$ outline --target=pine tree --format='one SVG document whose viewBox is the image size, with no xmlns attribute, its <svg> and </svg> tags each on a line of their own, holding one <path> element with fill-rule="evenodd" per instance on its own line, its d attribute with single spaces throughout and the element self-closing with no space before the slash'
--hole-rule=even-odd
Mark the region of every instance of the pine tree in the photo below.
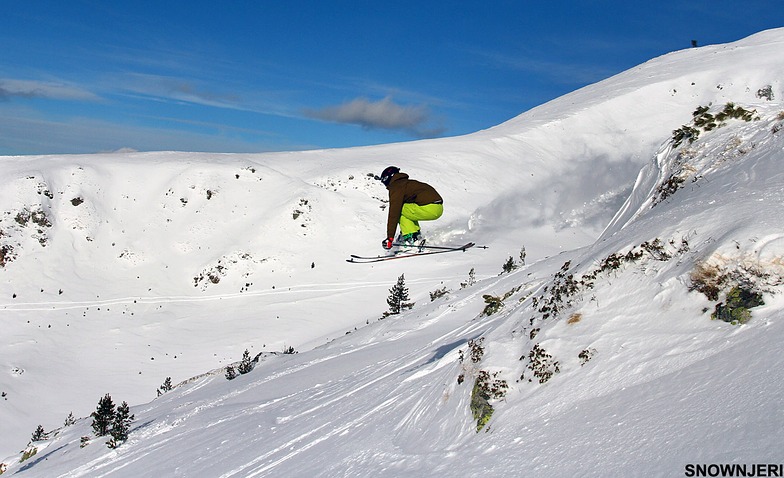
<svg viewBox="0 0 784 478">
<path fill-rule="evenodd" d="M 406 302 L 409 298 L 408 293 L 408 289 L 405 285 L 404 273 L 398 279 L 396 284 L 389 290 L 390 295 L 387 299 L 387 303 L 389 306 L 389 311 L 386 315 L 391 315 L 398 314 L 404 309 L 413 307 L 413 303 Z"/>
<path fill-rule="evenodd" d="M 232 365 L 228 365 L 226 369 L 225 376 L 227 380 L 232 380 L 236 378 L 237 374 L 234 367 Z"/>
<path fill-rule="evenodd" d="M 123 401 L 121 405 L 117 409 L 112 421 L 111 430 L 108 432 L 111 434 L 112 438 L 108 444 L 109 448 L 115 448 L 127 439 L 131 424 L 136 417 L 131 413 L 127 402 Z"/>
<path fill-rule="evenodd" d="M 469 287 L 474 285 L 476 282 L 475 270 L 473 267 L 469 272 L 468 282 L 461 283 L 461 288 Z"/>
<path fill-rule="evenodd" d="M 158 388 L 157 392 L 158 396 L 161 396 L 162 394 L 172 390 L 173 387 L 171 381 L 171 377 L 167 377 L 164 381 L 162 385 Z"/>
<path fill-rule="evenodd" d="M 104 436 L 109 433 L 115 414 L 115 406 L 109 393 L 100 399 L 96 410 L 91 415 L 93 418 L 92 427 L 97 436 Z"/>
<path fill-rule="evenodd" d="M 251 360 L 249 351 L 246 349 L 243 354 L 242 360 L 236 370 L 241 374 L 245 374 L 249 372 L 253 369 L 253 365 Z"/>
<path fill-rule="evenodd" d="M 38 425 L 38 426 L 32 435 L 31 439 L 33 442 L 40 441 L 46 439 L 46 434 L 44 429 L 42 425 Z"/>
<path fill-rule="evenodd" d="M 74 417 L 72 412 L 71 411 L 65 420 L 64 425 L 66 427 L 73 425 L 74 423 L 75 425 L 75 417 Z"/>
</svg>

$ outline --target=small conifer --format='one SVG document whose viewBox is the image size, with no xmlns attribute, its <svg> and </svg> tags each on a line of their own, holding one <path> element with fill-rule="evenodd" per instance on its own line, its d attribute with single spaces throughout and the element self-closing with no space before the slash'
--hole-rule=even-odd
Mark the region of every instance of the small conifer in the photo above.
<svg viewBox="0 0 784 478">
<path fill-rule="evenodd" d="M 157 393 L 160 397 L 162 394 L 172 390 L 173 386 L 172 387 L 171 377 L 167 377 L 164 381 L 162 385 L 157 389 Z"/>
<path fill-rule="evenodd" d="M 97 436 L 104 436 L 108 434 L 111 428 L 115 413 L 115 406 L 109 393 L 100 399 L 97 408 L 91 415 L 93 418 L 92 427 Z"/>
<path fill-rule="evenodd" d="M 40 441 L 46 439 L 46 433 L 42 425 L 38 425 L 38 426 L 32 435 L 31 439 L 33 442 Z"/>
<path fill-rule="evenodd" d="M 388 316 L 389 315 L 399 314 L 402 310 L 413 307 L 413 303 L 406 302 L 409 298 L 408 289 L 405 285 L 405 278 L 403 273 L 397 280 L 397 283 L 389 290 L 390 294 L 386 301 L 389 306 Z"/>
<path fill-rule="evenodd" d="M 253 368 L 253 364 L 250 355 L 249 351 L 246 349 L 243 354 L 243 356 L 238 367 L 237 366 L 237 371 L 241 374 L 245 374 L 250 372 Z"/>
<path fill-rule="evenodd" d="M 116 448 L 121 443 L 127 440 L 131 424 L 136 417 L 131 413 L 127 402 L 123 401 L 121 405 L 117 408 L 113 418 L 110 433 L 112 437 L 109 446 L 112 448 Z"/>
</svg>

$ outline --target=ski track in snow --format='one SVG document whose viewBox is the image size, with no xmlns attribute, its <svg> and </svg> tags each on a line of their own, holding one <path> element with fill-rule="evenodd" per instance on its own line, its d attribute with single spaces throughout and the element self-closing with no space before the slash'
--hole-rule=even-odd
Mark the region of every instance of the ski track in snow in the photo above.
<svg viewBox="0 0 784 478">
<path fill-rule="evenodd" d="M 390 284 L 388 281 L 369 282 L 365 281 L 360 283 L 335 283 L 307 284 L 248 292 L 199 296 L 180 296 L 128 297 L 83 301 L 63 301 L 12 303 L 0 304 L 0 311 L 39 311 L 68 310 L 111 305 L 146 305 L 176 303 L 189 303 L 208 302 L 222 300 L 233 300 L 272 296 L 295 294 L 324 294 L 303 298 L 298 300 L 314 299 L 339 292 L 350 292 L 370 288 L 389 288 Z M 419 284 L 438 283 L 448 280 L 455 280 L 462 277 L 423 278 L 408 280 L 407 284 Z"/>
<path fill-rule="evenodd" d="M 390 319 L 380 322 L 380 328 L 401 328 L 391 337 L 382 333 L 372 341 L 349 349 L 338 347 L 336 352 L 289 365 L 202 403 L 198 399 L 183 402 L 172 409 L 175 413 L 181 410 L 186 413 L 166 422 L 145 425 L 133 434 L 131 440 L 124 445 L 122 465 L 116 466 L 116 451 L 110 452 L 62 476 L 72 478 L 88 476 L 102 477 L 109 476 L 143 458 L 159 447 L 183 440 L 191 428 L 183 426 L 210 410 L 229 405 L 231 400 L 259 390 L 274 388 L 275 381 L 293 374 L 319 375 L 310 369 L 318 367 L 332 368 L 328 362 L 344 363 L 347 356 L 357 354 L 363 365 L 355 364 L 351 374 L 331 373 L 335 377 L 323 383 L 254 404 L 250 409 L 243 408 L 219 414 L 217 420 L 210 416 L 201 428 L 205 431 L 220 426 L 232 427 L 235 422 L 268 419 L 270 415 L 275 417 L 275 426 L 286 424 L 285 430 L 308 430 L 287 437 L 264 453 L 220 475 L 220 478 L 264 476 L 321 444 L 358 427 L 364 426 L 389 409 L 409 407 L 414 411 L 423 405 L 421 397 L 400 395 L 406 390 L 390 383 L 404 383 L 423 378 L 458 360 L 449 353 L 502 321 L 501 317 L 476 319 L 462 325 L 454 323 L 459 314 L 453 313 L 474 298 L 470 296 L 446 305 L 439 313 L 413 327 L 409 323 L 399 326 Z M 367 406 L 359 410 L 339 406 L 352 396 L 369 392 L 379 399 L 366 401 Z M 401 354 L 393 342 L 411 334 L 419 334 L 420 347 Z M 215 381 L 214 377 L 203 380 L 181 394 L 183 399 Z M 156 408 L 156 401 L 136 413 L 141 416 Z M 382 358 L 374 358 L 373 349 L 381 349 Z M 288 409 L 297 410 L 295 415 L 279 413 Z M 450 346 L 449 352 L 438 351 L 446 344 Z M 393 376 L 400 376 L 401 380 L 389 381 Z M 273 440 L 267 436 L 252 440 Z M 258 372 L 264 373 L 263 367 L 257 367 Z M 431 327 L 431 333 L 421 333 Z"/>
</svg>

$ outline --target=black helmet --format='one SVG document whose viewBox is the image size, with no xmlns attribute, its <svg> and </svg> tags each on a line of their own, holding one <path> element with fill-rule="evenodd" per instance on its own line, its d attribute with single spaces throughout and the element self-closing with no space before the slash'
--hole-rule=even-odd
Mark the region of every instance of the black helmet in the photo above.
<svg viewBox="0 0 784 478">
<path fill-rule="evenodd" d="M 392 176 L 400 171 L 400 169 L 394 166 L 389 166 L 383 171 L 378 179 L 386 186 L 388 186 L 391 180 Z"/>
</svg>

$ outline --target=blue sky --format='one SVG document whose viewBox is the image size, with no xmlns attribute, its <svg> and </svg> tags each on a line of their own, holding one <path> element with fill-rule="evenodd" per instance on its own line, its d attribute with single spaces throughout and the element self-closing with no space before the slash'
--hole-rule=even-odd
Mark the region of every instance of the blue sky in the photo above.
<svg viewBox="0 0 784 478">
<path fill-rule="evenodd" d="M 703 45 L 734 41 L 765 29 L 784 26 L 784 11 L 779 0 L 738 0 L 633 2 L 629 1 L 339 1 L 318 0 L 244 1 L 179 1 L 30 0 L 3 3 L 0 29 L 0 155 L 103 152 L 121 149 L 256 152 L 358 146 L 464 134 L 495 126 L 531 108 L 586 85 L 601 80 L 667 52 L 690 47 L 692 39 Z"/>
</svg>

